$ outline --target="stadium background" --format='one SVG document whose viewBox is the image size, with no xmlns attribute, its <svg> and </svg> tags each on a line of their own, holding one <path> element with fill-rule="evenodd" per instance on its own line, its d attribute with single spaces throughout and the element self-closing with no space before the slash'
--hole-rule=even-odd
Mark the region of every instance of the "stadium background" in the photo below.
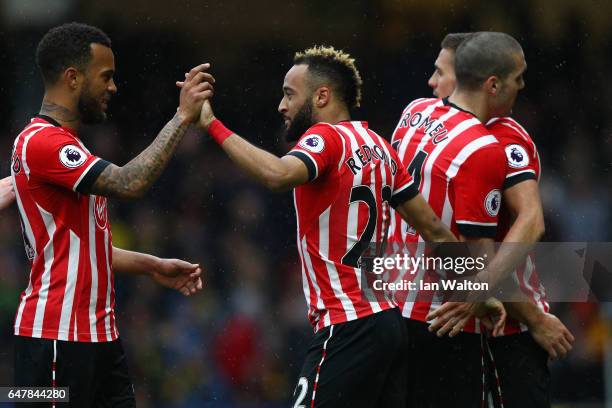
<svg viewBox="0 0 612 408">
<path fill-rule="evenodd" d="M 332 1 L 150 1 L 3 0 L 0 4 L 0 103 L 0 177 L 9 174 L 9 152 L 16 134 L 39 107 L 43 89 L 34 64 L 35 44 L 49 27 L 72 19 L 100 26 L 111 36 L 116 57 L 118 93 L 111 103 L 109 122 L 82 131 L 83 139 L 94 153 L 121 165 L 145 147 L 174 112 L 179 96 L 174 84 L 189 67 L 209 60 L 217 80 L 214 103 L 218 115 L 232 128 L 255 143 L 282 155 L 287 147 L 278 139 L 279 119 L 276 109 L 281 97 L 282 78 L 290 66 L 293 52 L 316 43 L 332 44 L 354 54 L 365 83 L 363 107 L 354 117 L 368 120 L 373 128 L 388 137 L 407 101 L 431 94 L 426 84 L 445 32 L 499 30 L 513 34 L 523 45 L 527 59 L 526 88 L 520 95 L 513 115 L 529 130 L 539 147 L 543 163 L 542 189 L 549 241 L 610 241 L 612 234 L 610 214 L 612 144 L 612 81 L 607 80 L 612 70 L 612 4 L 594 1 L 444 1 L 340 0 Z M 148 195 L 138 202 L 111 202 L 112 235 L 117 246 L 200 262 L 205 268 L 206 289 L 196 297 L 184 298 L 145 279 L 117 278 L 119 328 L 126 347 L 140 407 L 270 407 L 287 406 L 311 331 L 307 323 L 294 238 L 295 226 L 291 193 L 272 195 L 238 172 L 217 146 L 193 131 L 183 142 L 166 172 Z M 554 401 L 562 407 L 604 407 L 606 383 L 611 391 L 612 376 L 604 376 L 606 356 L 611 344 L 611 307 L 584 303 L 553 305 L 553 309 L 578 338 L 568 359 L 551 364 Z M 27 284 L 27 270 L 16 210 L 0 213 L 0 385 L 12 382 L 12 325 L 18 297 Z"/>
</svg>

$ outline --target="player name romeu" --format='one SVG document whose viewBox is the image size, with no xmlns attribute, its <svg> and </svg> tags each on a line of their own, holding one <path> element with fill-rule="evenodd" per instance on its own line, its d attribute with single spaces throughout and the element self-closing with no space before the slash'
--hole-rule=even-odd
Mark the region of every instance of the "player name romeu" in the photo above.
<svg viewBox="0 0 612 408">
<path fill-rule="evenodd" d="M 413 128 L 412 133 L 423 128 L 422 132 L 429 137 L 434 145 L 444 141 L 448 136 L 448 129 L 445 127 L 444 122 L 445 117 L 432 118 L 431 115 L 428 115 L 423 112 L 411 112 L 409 109 L 402 117 L 395 132 L 399 129 L 410 127 Z M 394 144 L 393 148 L 398 148 Z"/>
</svg>

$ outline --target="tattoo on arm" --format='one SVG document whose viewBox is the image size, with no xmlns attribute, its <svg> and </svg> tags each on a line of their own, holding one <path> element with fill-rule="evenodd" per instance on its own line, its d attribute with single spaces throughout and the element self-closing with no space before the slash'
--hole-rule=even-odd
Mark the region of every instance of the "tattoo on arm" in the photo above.
<svg viewBox="0 0 612 408">
<path fill-rule="evenodd" d="M 111 164 L 98 176 L 89 193 L 108 197 L 125 198 L 129 199 L 141 197 L 152 185 L 162 173 L 187 130 L 189 124 L 183 124 L 176 114 L 164 127 L 153 142 L 142 152 L 128 163 L 122 167 Z"/>
</svg>

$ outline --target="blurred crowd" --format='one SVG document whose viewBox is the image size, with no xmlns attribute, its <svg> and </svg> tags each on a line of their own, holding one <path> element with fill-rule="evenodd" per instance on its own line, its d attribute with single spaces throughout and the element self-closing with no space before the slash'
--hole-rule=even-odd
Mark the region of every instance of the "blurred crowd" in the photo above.
<svg viewBox="0 0 612 408">
<path fill-rule="evenodd" d="M 295 237 L 292 194 L 272 194 L 250 181 L 206 137 L 195 130 L 189 132 L 162 178 L 144 198 L 136 202 L 109 202 L 115 246 L 198 262 L 205 268 L 205 291 L 187 299 L 144 278 L 116 277 L 118 325 L 127 353 L 140 407 L 272 407 L 288 405 L 312 329 L 307 323 Z M 401 2 L 377 1 L 381 9 L 369 14 L 373 27 L 365 27 L 353 40 L 346 36 L 338 45 L 355 55 L 365 83 L 363 108 L 353 118 L 368 120 L 372 128 L 389 137 L 405 104 L 415 98 L 431 95 L 426 83 L 439 49 L 439 42 L 446 32 L 486 29 L 507 30 L 523 44 L 528 64 L 525 89 L 519 96 L 513 116 L 528 129 L 539 148 L 543 167 L 541 189 L 546 218 L 546 241 L 612 241 L 610 164 L 612 160 L 612 84 L 606 77 L 612 70 L 612 28 L 593 33 L 588 18 L 570 11 L 545 32 L 527 1 L 519 1 L 504 21 L 460 10 L 433 29 L 415 32 L 397 22 L 411 10 Z M 218 115 L 234 131 L 280 155 L 288 148 L 279 137 L 280 118 L 276 112 L 284 73 L 291 65 L 292 53 L 311 44 L 306 26 L 286 38 L 279 33 L 245 41 L 238 57 L 221 56 L 216 64 L 215 53 L 174 24 L 157 29 L 154 21 L 134 28 L 106 16 L 85 21 L 101 26 L 111 36 L 116 57 L 119 93 L 111 103 L 109 122 L 82 130 L 82 139 L 93 153 L 121 165 L 143 149 L 173 114 L 179 98 L 174 84 L 188 68 L 205 59 L 211 61 L 217 81 L 214 103 Z M 551 305 L 577 339 L 572 353 L 565 360 L 552 363 L 554 401 L 561 403 L 603 403 L 605 396 L 604 356 L 611 343 L 610 310 L 595 303 Z M 35 43 L 50 25 L 22 26 L 0 32 L 3 77 L 0 132 L 0 177 L 8 175 L 11 143 L 30 115 L 37 112 L 43 91 L 33 61 Z M 28 271 L 16 209 L 0 213 L 0 385 L 12 384 L 12 324 L 20 293 L 27 285 Z M 327 12 L 316 23 L 325 28 L 335 20 Z M 70 17 L 78 19 L 84 11 L 75 6 Z M 334 40 L 317 34 L 316 39 L 334 44 Z M 359 22 L 366 11 L 356 11 L 354 18 Z"/>
</svg>

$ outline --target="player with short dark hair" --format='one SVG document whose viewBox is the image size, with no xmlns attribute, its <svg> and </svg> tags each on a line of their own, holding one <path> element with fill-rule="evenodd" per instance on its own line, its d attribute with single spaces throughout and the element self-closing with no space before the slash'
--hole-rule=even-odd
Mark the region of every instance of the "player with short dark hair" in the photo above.
<svg viewBox="0 0 612 408">
<path fill-rule="evenodd" d="M 117 166 L 93 155 L 79 138 L 78 129 L 84 123 L 100 123 L 105 119 L 108 103 L 117 90 L 113 78 L 115 66 L 109 39 L 100 29 L 80 23 L 70 23 L 52 29 L 42 38 L 37 49 L 37 62 L 45 82 L 45 93 L 40 111 L 16 138 L 13 149 L 11 171 L 27 254 L 32 266 L 28 286 L 21 296 L 15 320 L 15 385 L 38 387 L 69 387 L 70 407 L 131 407 L 135 405 L 133 388 L 128 373 L 126 360 L 115 322 L 115 300 L 114 273 L 147 274 L 157 282 L 188 295 L 201 289 L 200 266 L 176 259 L 163 259 L 150 255 L 128 251 L 113 246 L 105 197 L 140 198 L 152 185 L 166 166 L 189 125 L 198 119 L 203 101 L 212 95 L 212 76 L 203 72 L 208 66 L 201 65 L 191 70 L 181 91 L 179 107 L 174 117 L 164 127 L 151 145 L 124 166 Z"/>
<path fill-rule="evenodd" d="M 502 395 L 505 407 L 550 407 L 548 392 L 550 383 L 545 350 L 551 359 L 564 355 L 570 350 L 573 337 L 559 319 L 550 313 L 544 289 L 540 283 L 535 268 L 535 262 L 530 255 L 527 262 L 522 254 L 524 247 L 510 244 L 508 252 L 502 252 L 489 264 L 489 268 L 507 269 L 506 274 L 511 273 L 529 301 L 520 303 L 512 302 L 506 304 L 510 316 L 501 337 L 487 338 L 499 378 L 499 390 L 495 386 L 493 391 Z M 535 144 L 526 130 L 515 120 L 508 116 L 490 119 L 486 125 L 489 131 L 498 139 L 505 149 L 508 165 L 503 194 L 499 225 L 496 240 L 506 242 L 532 244 L 538 241 L 544 231 L 543 214 L 538 186 L 540 171 L 539 155 Z M 428 83 L 437 97 L 448 97 L 455 89 L 454 66 L 454 55 L 461 42 L 471 37 L 473 33 L 448 34 L 442 42 L 440 54 L 435 64 L 435 71 Z M 521 254 L 513 257 L 522 261 L 514 268 L 502 259 L 517 249 Z M 460 324 L 456 324 L 454 330 L 460 330 Z M 440 315 L 442 322 L 448 316 Z M 497 280 L 504 280 L 502 275 Z M 444 313 L 442 308 L 437 313 Z"/>
<path fill-rule="evenodd" d="M 278 108 L 285 121 L 285 129 L 288 139 L 298 142 L 288 154 L 280 158 L 254 146 L 228 129 L 215 117 L 208 102 L 203 105 L 201 124 L 234 162 L 274 192 L 293 189 L 297 220 L 297 243 L 302 265 L 303 288 L 308 306 L 308 317 L 315 330 L 295 392 L 293 406 L 340 407 L 398 407 L 405 403 L 405 377 L 407 361 L 402 358 L 406 340 L 404 327 L 394 301 L 385 297 L 370 301 L 364 295 L 365 276 L 360 263 L 361 255 L 371 242 L 381 242 L 385 239 L 391 206 L 422 233 L 426 240 L 439 242 L 456 241 L 455 237 L 441 223 L 424 201 L 390 145 L 363 122 L 351 121 L 350 109 L 360 103 L 361 80 L 353 59 L 348 54 L 330 47 L 314 47 L 295 55 L 293 67 L 287 72 L 283 85 L 283 97 Z"/>
<path fill-rule="evenodd" d="M 491 248 L 497 233 L 502 190 L 506 174 L 506 162 L 503 148 L 484 126 L 489 119 L 506 114 L 511 108 L 518 91 L 522 86 L 520 79 L 525 67 L 524 59 L 504 33 L 486 33 L 483 47 L 476 51 L 461 44 L 454 59 L 482 66 L 478 83 L 466 74 L 456 80 L 459 85 L 450 96 L 440 99 L 417 99 L 406 107 L 393 135 L 392 142 L 405 166 L 410 170 L 423 195 L 439 217 L 464 241 L 474 242 L 485 248 Z M 411 338 L 411 344 L 406 357 L 411 363 L 409 371 L 409 394 L 413 397 L 408 407 L 431 406 L 441 407 L 456 406 L 478 406 L 482 400 L 482 380 L 480 334 L 481 326 L 473 322 L 454 338 L 438 338 L 428 330 L 427 316 L 440 306 L 441 298 L 421 291 L 412 291 L 407 294 L 401 306 Z M 414 244 L 424 241 L 421 236 L 408 224 L 395 217 L 392 226 L 392 241 Z M 419 269 L 413 276 L 418 280 L 438 280 L 438 274 Z M 502 60 L 513 62 L 500 71 L 498 66 L 488 62 L 502 54 Z M 483 33 L 477 33 L 466 41 L 471 41 Z M 440 392 L 439 384 L 444 384 L 444 392 Z M 462 46 L 467 54 L 461 54 Z"/>
</svg>

